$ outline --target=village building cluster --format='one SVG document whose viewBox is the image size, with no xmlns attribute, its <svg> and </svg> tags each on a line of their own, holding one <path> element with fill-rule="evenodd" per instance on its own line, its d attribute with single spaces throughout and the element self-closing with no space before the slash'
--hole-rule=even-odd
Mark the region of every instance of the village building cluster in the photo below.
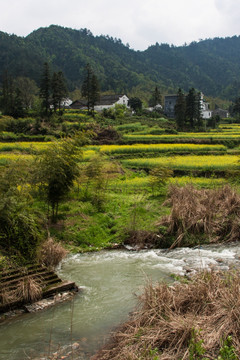
<svg viewBox="0 0 240 360">
<path fill-rule="evenodd" d="M 94 107 L 94 111 L 101 111 L 105 109 L 113 108 L 116 104 L 123 105 L 129 107 L 128 102 L 129 104 L 129 98 L 124 94 L 116 94 L 114 95 L 104 95 L 100 97 L 99 101 L 97 101 Z M 176 94 L 164 95 L 164 105 L 158 104 L 153 108 L 148 108 L 149 111 L 159 110 L 163 112 L 167 117 L 171 118 L 175 118 L 175 107 L 177 100 L 178 95 Z M 219 108 L 214 110 L 210 110 L 208 101 L 207 103 L 205 99 L 204 100 L 204 96 L 201 92 L 200 99 L 200 103 L 202 118 L 205 119 L 209 119 L 214 116 L 218 114 L 221 118 L 225 118 L 229 116 L 228 111 Z M 87 100 L 77 100 L 66 104 L 70 109 L 76 109 L 87 110 Z"/>
<path fill-rule="evenodd" d="M 219 115 L 221 119 L 222 118 L 227 118 L 229 115 L 228 111 L 219 108 L 214 110 L 210 110 L 209 105 L 209 104 L 204 98 L 204 97 L 203 93 L 200 93 L 200 102 L 201 114 L 203 119 L 209 119 L 213 117 L 214 116 Z M 175 116 L 175 107 L 177 100 L 178 96 L 177 94 L 173 94 L 171 95 L 165 95 L 164 100 L 164 113 L 167 117 L 172 118 L 176 117 Z"/>
</svg>

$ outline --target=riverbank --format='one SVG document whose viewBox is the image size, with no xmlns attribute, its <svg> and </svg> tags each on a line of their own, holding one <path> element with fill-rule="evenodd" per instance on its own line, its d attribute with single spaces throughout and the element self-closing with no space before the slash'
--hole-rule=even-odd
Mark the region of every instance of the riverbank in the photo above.
<svg viewBox="0 0 240 360">
<path fill-rule="evenodd" d="M 147 360 L 206 359 L 204 360 L 217 359 L 224 360 L 228 359 L 237 360 L 240 355 L 240 279 L 239 272 L 208 272 L 204 271 L 196 275 L 190 280 L 182 277 L 175 284 L 170 286 L 163 282 L 154 285 L 150 282 L 146 285 L 143 295 L 141 295 L 138 309 L 131 315 L 130 320 L 123 324 L 113 335 L 109 343 L 98 352 L 91 360 L 137 360 L 142 359 Z"/>
<path fill-rule="evenodd" d="M 47 358 L 61 350 L 61 356 L 67 355 L 72 344 L 79 343 L 79 356 L 75 359 L 88 360 L 109 340 L 110 333 L 116 329 L 120 324 L 129 320 L 129 313 L 133 312 L 137 305 L 139 296 L 143 293 L 146 279 L 152 279 L 153 285 L 162 280 L 171 286 L 180 276 L 193 274 L 204 269 L 210 271 L 213 266 L 218 272 L 240 267 L 240 246 L 238 242 L 230 244 L 206 245 L 193 248 L 177 248 L 170 251 L 158 249 L 135 251 L 120 250 L 104 251 L 81 254 L 68 254 L 57 271 L 60 278 L 73 281 L 81 287 L 82 291 L 77 293 L 73 301 L 67 301 L 34 313 L 26 313 L 22 316 L 0 324 L 1 333 L 0 346 L 1 350 L 0 359 L 22 360 Z"/>
</svg>

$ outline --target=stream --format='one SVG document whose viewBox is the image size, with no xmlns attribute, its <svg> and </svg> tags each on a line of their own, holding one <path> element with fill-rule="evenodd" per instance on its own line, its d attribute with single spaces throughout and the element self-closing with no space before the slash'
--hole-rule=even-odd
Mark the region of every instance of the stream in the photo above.
<svg viewBox="0 0 240 360">
<path fill-rule="evenodd" d="M 194 248 L 182 248 L 170 251 L 162 250 L 144 250 L 137 252 L 125 250 L 102 251 L 97 253 L 79 254 L 69 255 L 62 263 L 57 272 L 61 278 L 74 281 L 81 289 L 74 298 L 74 300 L 63 303 L 36 313 L 27 313 L 15 319 L 7 320 L 0 325 L 0 360 L 47 359 L 49 355 L 60 350 L 68 352 L 73 343 L 73 348 L 77 348 L 78 355 L 72 358 L 88 360 L 107 340 L 111 331 L 128 318 L 128 314 L 133 310 L 137 303 L 137 297 L 142 291 L 144 285 L 149 278 L 154 282 L 163 280 L 169 282 L 173 281 L 171 274 L 182 275 L 202 269 L 208 269 L 212 267 L 226 270 L 232 267 L 240 267 L 240 244 L 231 244 L 229 245 L 206 246 Z"/>
</svg>

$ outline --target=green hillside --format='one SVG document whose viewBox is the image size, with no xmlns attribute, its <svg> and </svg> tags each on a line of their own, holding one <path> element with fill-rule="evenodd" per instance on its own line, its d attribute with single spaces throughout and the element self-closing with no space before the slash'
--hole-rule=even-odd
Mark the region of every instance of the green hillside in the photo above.
<svg viewBox="0 0 240 360">
<path fill-rule="evenodd" d="M 166 44 L 154 44 L 144 51 L 136 51 L 123 44 L 120 39 L 114 39 L 108 36 L 93 36 L 88 29 L 75 30 L 53 25 L 49 27 L 37 29 L 25 38 L 0 32 L 0 81 L 5 68 L 14 76 L 27 76 L 39 83 L 43 62 L 48 61 L 54 70 L 62 70 L 67 78 L 70 90 L 81 86 L 84 74 L 85 64 L 90 63 L 100 81 L 102 91 L 131 92 L 137 91 L 150 94 L 154 85 L 158 85 L 162 92 L 174 92 L 179 86 L 187 92 L 191 86 L 202 91 L 205 95 L 233 100 L 237 95 L 240 82 L 240 37 L 207 39 L 184 46 L 177 47 Z"/>
</svg>

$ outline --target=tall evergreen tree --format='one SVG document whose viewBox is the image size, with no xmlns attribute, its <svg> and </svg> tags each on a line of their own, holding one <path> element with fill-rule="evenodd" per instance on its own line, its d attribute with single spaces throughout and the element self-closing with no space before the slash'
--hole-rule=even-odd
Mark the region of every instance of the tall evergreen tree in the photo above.
<svg viewBox="0 0 240 360">
<path fill-rule="evenodd" d="M 51 84 L 52 94 L 52 104 L 55 112 L 57 111 L 57 107 L 58 108 L 60 112 L 61 104 L 61 103 L 66 97 L 68 93 L 68 92 L 65 80 L 62 71 L 58 71 L 60 72 L 54 72 L 52 78 Z"/>
<path fill-rule="evenodd" d="M 162 105 L 162 99 L 161 94 L 157 86 L 156 86 L 153 92 L 149 101 L 149 106 L 153 107 L 159 104 Z"/>
<path fill-rule="evenodd" d="M 94 112 L 94 107 L 96 103 L 100 96 L 100 89 L 99 85 L 98 80 L 91 67 L 88 63 L 85 68 L 86 74 L 85 78 L 82 85 L 81 92 L 84 99 L 85 97 L 87 101 L 88 113 Z"/>
<path fill-rule="evenodd" d="M 183 93 L 181 88 L 180 87 L 177 94 L 177 98 L 175 108 L 174 107 L 176 122 L 177 122 L 177 126 L 179 130 L 182 130 L 185 124 L 186 112 L 186 101 L 184 93 Z"/>
<path fill-rule="evenodd" d="M 3 79 L 2 96 L 2 100 L 1 109 L 2 107 L 3 114 L 13 116 L 14 108 L 14 93 L 13 80 L 11 76 L 9 74 L 7 70 L 6 70 L 3 75 Z"/>
<path fill-rule="evenodd" d="M 236 97 L 235 103 L 234 103 L 232 111 L 235 116 L 236 114 L 239 119 L 240 115 L 240 97 L 238 97 L 237 99 Z"/>
<path fill-rule="evenodd" d="M 90 109 L 91 105 L 90 103 L 91 85 L 91 80 L 93 73 L 92 69 L 90 65 L 91 64 L 87 64 L 85 68 L 86 75 L 83 82 L 81 90 L 82 95 L 87 101 L 88 113 L 90 113 Z"/>
<path fill-rule="evenodd" d="M 200 124 L 201 115 L 200 100 L 200 94 L 196 92 L 194 88 L 191 88 L 186 98 L 186 117 L 188 121 L 191 128 L 194 128 L 195 126 Z"/>
<path fill-rule="evenodd" d="M 50 106 L 51 86 L 51 79 L 49 66 L 47 62 L 45 62 L 42 76 L 40 84 L 40 96 L 42 99 L 42 105 L 43 111 L 46 116 L 48 116 L 50 111 Z"/>
<path fill-rule="evenodd" d="M 197 125 L 199 129 L 202 125 L 203 126 L 202 112 L 201 101 L 201 94 L 199 91 L 196 95 L 196 115 Z"/>
<path fill-rule="evenodd" d="M 92 111 L 93 115 L 94 113 L 94 108 L 96 103 L 100 98 L 100 88 L 98 80 L 95 74 L 93 74 L 91 80 L 91 88 L 90 103 Z"/>
</svg>

